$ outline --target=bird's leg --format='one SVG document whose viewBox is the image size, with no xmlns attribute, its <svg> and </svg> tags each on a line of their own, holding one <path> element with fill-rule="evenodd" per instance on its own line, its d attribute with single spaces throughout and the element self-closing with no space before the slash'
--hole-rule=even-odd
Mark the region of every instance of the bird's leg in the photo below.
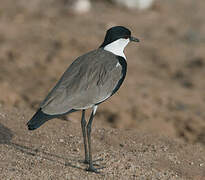
<svg viewBox="0 0 205 180">
<path fill-rule="evenodd" d="M 97 108 L 97 106 L 94 106 L 87 126 L 88 145 L 89 155 L 89 166 L 87 170 L 90 171 L 98 173 L 97 169 L 93 167 L 92 155 L 91 142 L 91 129 L 93 118 L 96 112 Z"/>
<path fill-rule="evenodd" d="M 82 110 L 82 112 L 81 125 L 82 131 L 84 144 L 85 156 L 85 158 L 84 163 L 88 164 L 89 162 L 88 153 L 87 148 L 87 144 L 86 129 L 86 125 L 85 114 L 85 110 Z"/>
</svg>

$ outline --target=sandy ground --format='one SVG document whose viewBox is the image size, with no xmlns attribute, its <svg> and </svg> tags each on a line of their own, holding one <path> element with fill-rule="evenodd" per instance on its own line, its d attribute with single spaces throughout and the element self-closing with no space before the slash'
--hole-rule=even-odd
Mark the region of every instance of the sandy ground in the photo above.
<svg viewBox="0 0 205 180">
<path fill-rule="evenodd" d="M 205 39 L 205 25 L 204 20 L 205 0 L 184 0 L 157 0 L 152 8 L 145 11 L 129 10 L 101 1 L 95 2 L 91 11 L 85 15 L 75 15 L 70 12 L 68 1 L 43 0 L 37 0 L 29 3 L 25 0 L 14 1 L 10 0 L 2 0 L 0 7 L 0 143 L 0 179 L 117 179 L 205 179 L 204 153 L 205 149 L 205 85 L 204 81 L 205 71 L 205 53 L 204 49 Z M 99 107 L 94 122 L 93 138 L 94 148 L 93 152 L 96 159 L 103 158 L 98 164 L 105 167 L 100 175 L 84 172 L 86 166 L 82 163 L 83 155 L 83 150 L 80 126 L 80 113 L 74 113 L 67 117 L 50 121 L 46 125 L 34 132 L 28 132 L 25 125 L 37 108 L 41 101 L 73 60 L 80 55 L 98 47 L 101 43 L 104 37 L 106 29 L 113 25 L 123 25 L 130 28 L 135 36 L 141 40 L 140 44 L 130 44 L 125 51 L 128 61 L 128 72 L 125 82 L 118 93 Z"/>
<path fill-rule="evenodd" d="M 149 179 L 186 180 L 201 180 L 205 179 L 205 151 L 203 147 L 199 145 L 189 145 L 165 136 L 161 136 L 137 130 L 122 130 L 104 127 L 99 122 L 95 122 L 92 135 L 93 147 L 93 154 L 96 165 L 101 173 L 97 174 L 85 171 L 87 166 L 82 162 L 84 157 L 83 144 L 79 122 L 75 120 L 70 121 L 52 120 L 37 131 L 33 132 L 28 132 L 24 124 L 29 117 L 30 112 L 22 112 L 17 109 L 11 111 L 4 110 L 0 112 L 1 121 L 0 128 L 0 179 L 70 179 L 134 179 L 145 180 Z"/>
</svg>

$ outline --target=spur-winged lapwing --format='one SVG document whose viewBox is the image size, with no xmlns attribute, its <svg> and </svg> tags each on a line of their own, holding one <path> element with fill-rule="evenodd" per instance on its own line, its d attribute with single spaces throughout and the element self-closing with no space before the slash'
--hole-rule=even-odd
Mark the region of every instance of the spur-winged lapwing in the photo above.
<svg viewBox="0 0 205 180">
<path fill-rule="evenodd" d="M 84 143 L 85 157 L 85 163 L 90 164 L 87 170 L 97 172 L 96 168 L 93 167 L 91 144 L 91 129 L 93 118 L 96 112 L 98 105 L 106 100 L 114 94 L 120 87 L 123 82 L 126 75 L 127 67 L 126 58 L 123 51 L 127 44 L 132 41 L 139 42 L 137 38 L 131 36 L 131 31 L 123 26 L 116 26 L 108 29 L 104 41 L 100 47 L 79 57 L 71 64 L 51 91 L 40 105 L 38 110 L 27 124 L 29 130 L 34 130 L 38 128 L 47 121 L 49 120 L 75 111 L 82 110 L 81 124 Z M 85 119 L 85 110 L 92 107 L 92 110 L 88 124 Z M 87 141 L 88 143 L 88 149 L 87 146 Z"/>
</svg>

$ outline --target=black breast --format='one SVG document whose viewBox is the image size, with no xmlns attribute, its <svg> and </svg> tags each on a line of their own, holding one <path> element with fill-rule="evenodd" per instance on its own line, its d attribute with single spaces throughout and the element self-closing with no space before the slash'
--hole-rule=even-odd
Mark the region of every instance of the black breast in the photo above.
<svg viewBox="0 0 205 180">
<path fill-rule="evenodd" d="M 122 67 L 122 77 L 118 82 L 115 88 L 112 93 L 112 95 L 117 92 L 117 91 L 120 87 L 122 84 L 125 78 L 127 70 L 127 63 L 125 59 L 121 56 L 117 56 L 119 62 Z"/>
</svg>

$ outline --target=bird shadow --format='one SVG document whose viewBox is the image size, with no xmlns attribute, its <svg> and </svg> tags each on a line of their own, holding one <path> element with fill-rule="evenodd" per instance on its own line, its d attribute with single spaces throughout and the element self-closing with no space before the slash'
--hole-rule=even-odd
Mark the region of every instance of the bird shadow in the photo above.
<svg viewBox="0 0 205 180">
<path fill-rule="evenodd" d="M 33 156 L 38 157 L 42 159 L 45 159 L 52 162 L 57 163 L 62 165 L 71 167 L 76 169 L 83 170 L 83 171 L 87 169 L 85 168 L 80 167 L 82 166 L 76 165 L 76 163 L 85 164 L 82 160 L 77 160 L 76 157 L 70 158 L 66 158 L 62 156 L 58 155 L 43 151 L 44 150 L 40 150 L 37 148 L 31 148 L 24 145 L 16 144 L 18 143 L 9 142 L 8 145 L 10 145 L 18 151 L 19 151 L 30 156 Z M 95 166 L 101 166 L 95 163 L 95 162 L 104 160 L 101 158 L 93 161 Z M 103 166 L 104 167 L 100 167 L 96 168 L 98 170 L 106 168 Z M 101 174 L 103 175 L 102 172 Z"/>
<path fill-rule="evenodd" d="M 8 128 L 2 124 L 0 122 L 0 144 L 9 144 L 13 137 L 14 136 L 12 131 Z"/>
<path fill-rule="evenodd" d="M 31 156 L 39 157 L 39 159 L 45 159 L 52 162 L 57 163 L 62 165 L 67 166 L 81 170 L 87 170 L 79 165 L 75 165 L 77 164 L 75 163 L 84 164 L 84 162 L 82 159 L 80 160 L 75 157 L 72 158 L 68 158 L 58 155 L 44 151 L 41 149 L 37 148 L 33 148 L 23 145 L 23 142 L 25 142 L 25 140 L 18 139 L 19 142 L 23 141 L 22 142 L 22 144 L 18 143 L 12 142 L 13 136 L 14 138 L 14 133 L 8 128 L 2 124 L 0 122 L 0 144 L 5 144 L 24 154 Z M 101 161 L 104 159 L 100 158 L 93 161 L 94 162 Z M 96 169 L 102 169 L 105 167 L 100 167 Z M 94 163 L 94 165 L 99 166 L 98 164 Z M 69 157 L 71 157 L 70 154 Z"/>
<path fill-rule="evenodd" d="M 41 158 L 57 163 L 62 164 L 60 165 L 70 166 L 70 167 L 79 169 L 84 170 L 84 169 L 77 165 L 74 164 L 77 162 L 81 163 L 81 160 L 78 160 L 74 157 L 69 159 L 62 156 L 43 151 L 43 150 L 37 148 L 33 148 L 17 143 L 12 142 L 13 136 L 14 138 L 14 133 L 8 128 L 2 124 L 0 122 L 0 144 L 5 144 L 12 147 L 13 148 L 17 151 L 19 151 L 23 153 L 31 156 L 35 156 Z M 20 141 L 25 142 L 24 140 L 17 139 Z"/>
<path fill-rule="evenodd" d="M 36 148 L 31 148 L 27 146 L 11 142 L 8 144 L 10 145 L 18 151 L 19 151 L 30 156 L 33 156 L 38 157 L 42 159 L 46 159 L 46 160 L 60 164 L 65 166 L 69 166 L 73 168 L 78 168 L 76 169 L 84 170 L 83 168 L 77 165 L 75 165 L 76 162 L 80 162 L 80 160 L 78 160 L 74 157 L 69 159 L 65 157 L 51 153 L 43 151 L 43 150 Z"/>
</svg>

